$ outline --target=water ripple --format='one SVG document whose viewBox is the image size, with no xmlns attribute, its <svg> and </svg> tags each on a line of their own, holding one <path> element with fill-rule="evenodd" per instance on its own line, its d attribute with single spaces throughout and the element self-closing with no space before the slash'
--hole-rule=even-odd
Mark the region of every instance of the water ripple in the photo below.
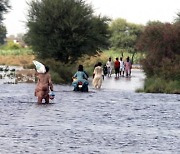
<svg viewBox="0 0 180 154">
<path fill-rule="evenodd" d="M 108 90 L 107 88 L 97 91 L 89 89 L 93 93 L 76 93 L 71 91 L 73 87 L 59 85 L 55 85 L 55 89 L 57 89 L 55 101 L 48 105 L 37 105 L 33 93 L 35 86 L 34 84 L 19 84 L 11 86 L 12 85 L 2 87 L 0 94 L 0 112 L 1 116 L 0 127 L 0 153 L 4 154 L 19 153 L 33 153 L 40 154 L 45 153 L 49 154 L 84 153 L 100 154 L 139 153 L 147 154 L 152 153 L 160 153 L 164 154 L 175 153 L 180 153 L 180 102 L 180 95 L 154 94 L 139 94 L 132 91 L 123 91 L 115 89 Z"/>
</svg>

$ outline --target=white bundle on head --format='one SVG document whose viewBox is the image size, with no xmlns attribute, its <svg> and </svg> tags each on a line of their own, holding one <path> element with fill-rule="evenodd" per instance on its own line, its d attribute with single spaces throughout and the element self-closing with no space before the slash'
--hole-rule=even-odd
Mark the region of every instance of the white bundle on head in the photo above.
<svg viewBox="0 0 180 154">
<path fill-rule="evenodd" d="M 33 62 L 35 66 L 38 73 L 45 73 L 46 71 L 46 70 L 45 66 L 41 63 L 35 60 L 33 60 Z"/>
</svg>

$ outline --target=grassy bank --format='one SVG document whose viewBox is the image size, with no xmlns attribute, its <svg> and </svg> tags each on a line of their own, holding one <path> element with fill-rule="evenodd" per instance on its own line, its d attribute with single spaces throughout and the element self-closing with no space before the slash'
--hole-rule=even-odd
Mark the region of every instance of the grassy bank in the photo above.
<svg viewBox="0 0 180 154">
<path fill-rule="evenodd" d="M 27 49 L 24 48 L 20 49 L 8 50 L 0 49 L 0 65 L 10 65 L 23 66 L 25 68 L 32 64 L 32 60 L 36 57 L 33 54 L 32 50 L 31 49 Z"/>
<path fill-rule="evenodd" d="M 145 81 L 144 88 L 142 89 L 138 89 L 137 92 L 155 93 L 161 93 L 176 94 L 180 94 L 180 80 L 166 80 L 161 78 L 155 77 L 150 77 L 152 78 L 147 78 Z"/>
</svg>

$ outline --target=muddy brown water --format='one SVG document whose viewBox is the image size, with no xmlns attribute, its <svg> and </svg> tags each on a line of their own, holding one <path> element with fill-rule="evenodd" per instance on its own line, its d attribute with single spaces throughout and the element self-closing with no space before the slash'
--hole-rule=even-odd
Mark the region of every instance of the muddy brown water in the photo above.
<svg viewBox="0 0 180 154">
<path fill-rule="evenodd" d="M 26 153 L 35 154 L 116 154 L 136 153 L 145 154 L 180 154 L 180 95 L 135 93 L 135 89 L 142 87 L 144 76 L 143 72 L 139 70 L 133 70 L 131 78 L 121 78 L 117 81 L 113 76 L 104 80 L 102 90 L 94 90 L 90 84 L 89 88 L 90 92 L 86 93 L 72 92 L 73 87 L 66 85 L 55 85 L 55 99 L 48 105 L 37 105 L 34 95 L 35 84 L 29 84 L 25 83 L 17 84 L 1 84 L 0 93 L 0 114 L 1 118 L 0 123 L 0 154 L 22 154 Z"/>
</svg>

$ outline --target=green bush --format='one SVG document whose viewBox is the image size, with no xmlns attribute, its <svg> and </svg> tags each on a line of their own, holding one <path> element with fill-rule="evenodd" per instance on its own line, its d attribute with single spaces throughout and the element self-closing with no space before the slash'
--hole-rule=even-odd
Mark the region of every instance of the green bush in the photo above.
<svg viewBox="0 0 180 154">
<path fill-rule="evenodd" d="M 169 81 L 167 86 L 166 89 L 166 93 L 169 93 L 180 94 L 180 80 L 177 81 L 177 80 L 173 81 Z"/>
<path fill-rule="evenodd" d="M 8 41 L 7 43 L 2 46 L 1 45 L 1 49 L 8 50 L 12 50 L 21 49 L 22 48 L 21 45 L 17 44 L 12 41 Z"/>
<path fill-rule="evenodd" d="M 65 81 L 59 76 L 61 75 L 57 74 L 59 73 L 52 70 L 50 72 L 52 79 L 53 83 L 58 83 L 56 84 L 60 83 L 64 83 Z"/>
<path fill-rule="evenodd" d="M 77 70 L 76 65 L 66 64 L 63 63 L 59 61 L 52 59 L 47 59 L 42 61 L 43 64 L 48 66 L 50 68 L 50 72 L 52 77 L 53 82 L 56 83 L 71 83 L 72 79 L 72 77 Z"/>
<path fill-rule="evenodd" d="M 166 24 L 160 23 L 162 24 L 156 24 L 150 25 L 146 27 L 137 44 L 137 48 L 142 51 L 146 51 L 146 56 L 144 60 L 142 60 L 142 62 L 143 68 L 146 73 L 147 77 L 150 77 L 157 76 L 166 80 L 179 80 L 180 78 L 180 54 L 179 50 L 180 44 L 179 46 L 180 34 L 180 24 L 174 24 L 164 23 Z"/>
<path fill-rule="evenodd" d="M 155 93 L 163 93 L 176 94 L 180 94 L 180 81 L 178 80 L 167 80 L 160 78 L 156 77 L 152 77 L 145 80 L 144 88 L 143 89 L 139 89 L 135 92 L 140 92 Z"/>
</svg>

